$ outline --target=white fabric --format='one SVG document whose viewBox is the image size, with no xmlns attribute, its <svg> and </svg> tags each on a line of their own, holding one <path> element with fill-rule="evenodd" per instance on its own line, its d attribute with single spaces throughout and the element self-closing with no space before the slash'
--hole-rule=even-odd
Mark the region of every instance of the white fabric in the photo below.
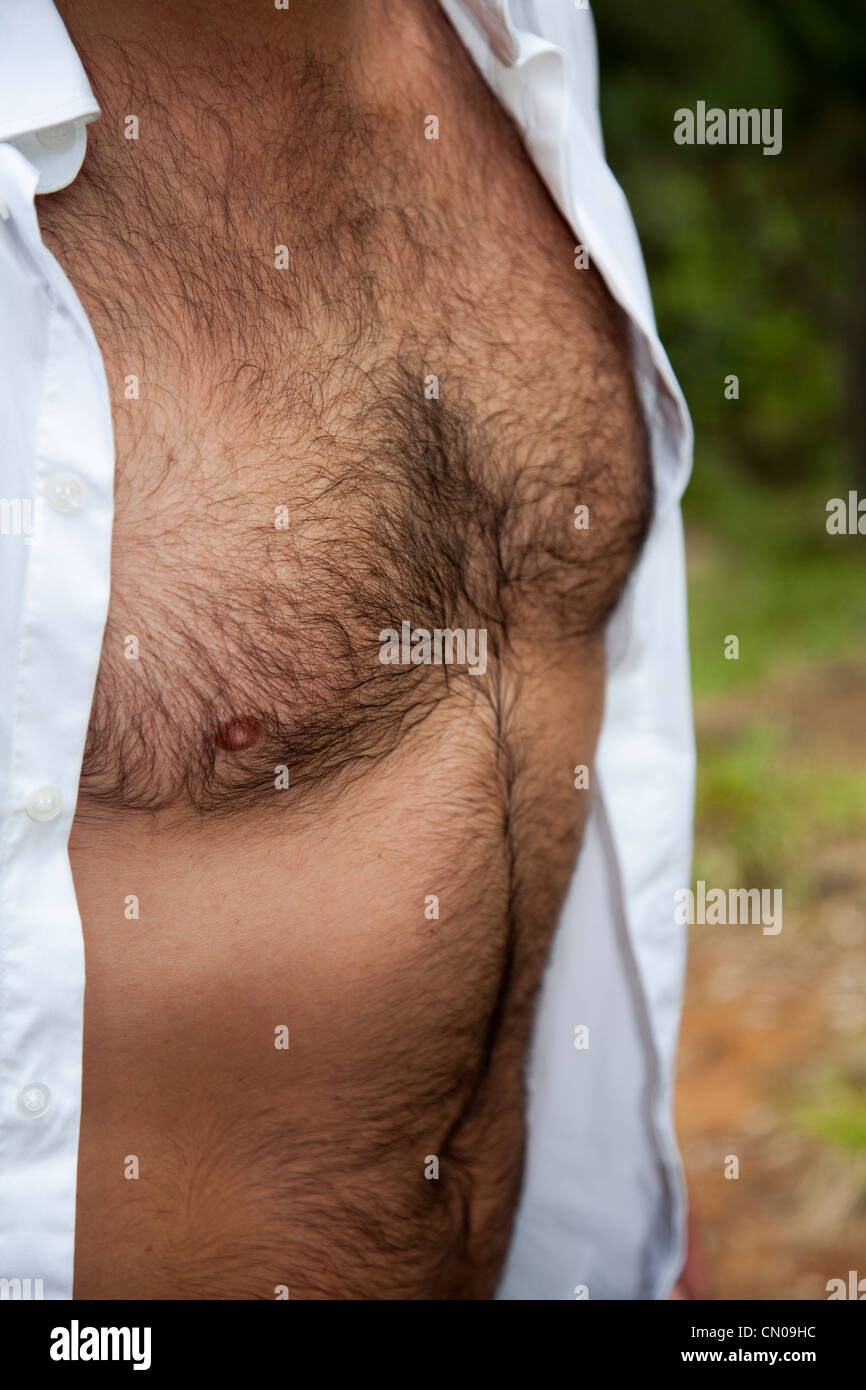
<svg viewBox="0 0 866 1390">
<path fill-rule="evenodd" d="M 610 627 L 606 703 L 588 829 L 547 969 L 531 1053 L 527 1174 L 499 1298 L 570 1299 L 585 1287 L 590 1298 L 662 1297 L 674 1281 L 681 1261 L 683 1198 L 670 1116 L 672 1075 L 682 987 L 684 931 L 673 923 L 673 892 L 690 881 L 693 762 L 679 497 L 691 466 L 691 431 L 683 400 L 657 336 L 639 246 L 624 197 L 604 161 L 598 112 L 594 29 L 590 13 L 562 0 L 439 0 L 488 84 L 515 120 L 552 198 L 631 319 L 636 380 L 650 431 L 658 511 L 646 549 Z M 71 285 L 39 237 L 33 196 L 72 181 L 85 154 L 86 122 L 99 114 L 85 75 L 51 0 L 0 0 L 0 501 L 4 504 L 0 552 L 0 1143 L 0 1278 L 42 1279 L 45 1298 L 71 1295 L 83 990 L 81 931 L 66 850 L 108 599 L 114 456 L 109 402 L 99 348 Z M 67 124 L 57 150 L 35 133 Z M 573 1046 L 577 1026 L 589 1026 L 589 1049 Z M 71 474 L 74 508 L 62 509 Z"/>
<path fill-rule="evenodd" d="M 84 962 L 80 923 L 66 850 L 108 601 L 114 458 L 109 401 L 101 357 L 86 317 L 65 275 L 41 241 L 34 202 L 39 170 L 5 140 L 0 146 L 0 473 L 0 700 L 0 1279 L 42 1280 L 44 1298 L 71 1297 L 80 1096 Z M 96 114 L 97 106 L 53 5 L 42 0 L 3 0 L 0 4 L 0 126 L 7 138 Z M 74 475 L 87 490 L 81 510 L 62 512 L 47 502 L 55 477 Z M 39 788 L 53 786 L 63 798 L 60 813 L 51 820 L 34 820 L 26 808 Z M 80 157 L 83 125 L 59 167 L 56 152 L 41 146 L 47 164 L 62 181 Z M 45 1113 L 26 1109 L 42 1092 L 50 1093 Z"/>
<path fill-rule="evenodd" d="M 39 172 L 38 193 L 58 190 L 72 181 L 80 169 L 86 149 L 86 123 L 100 114 L 84 71 L 54 5 L 41 0 L 1 0 L 0 15 L 0 140 L 15 144 Z M 58 150 L 38 134 L 70 124 L 70 139 Z"/>
</svg>

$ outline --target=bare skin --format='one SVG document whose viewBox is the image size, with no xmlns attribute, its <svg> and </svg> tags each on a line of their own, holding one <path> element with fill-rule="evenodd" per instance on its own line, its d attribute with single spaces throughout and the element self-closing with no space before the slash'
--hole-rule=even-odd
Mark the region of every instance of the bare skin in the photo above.
<svg viewBox="0 0 866 1390">
<path fill-rule="evenodd" d="M 75 1282 L 76 1298 L 274 1298 L 282 1285 L 296 1298 L 489 1298 L 496 1286 L 517 1199 L 523 1154 L 523 1072 L 533 1002 L 584 824 L 589 792 L 574 790 L 574 766 L 591 765 L 603 706 L 603 622 L 639 546 L 646 464 L 621 321 L 595 272 L 574 270 L 572 237 L 446 21 L 420 4 L 148 5 L 72 0 L 60 7 L 103 107 L 80 179 L 39 205 L 43 232 L 90 314 L 106 363 L 118 449 L 111 605 L 70 855 L 85 933 L 87 984 Z M 382 669 L 377 632 L 402 622 L 488 630 L 488 670 Z M 415 446 L 431 409 L 454 412 L 445 455 Z M 574 506 L 590 504 L 594 531 L 575 530 Z M 394 387 L 397 363 L 409 382 L 407 408 Z M 127 115 L 140 116 L 138 141 L 123 137 Z M 439 116 L 439 141 L 423 136 L 430 112 Z M 289 248 L 288 270 L 275 267 L 276 246 Z M 413 537 L 430 562 L 412 568 Z"/>
</svg>

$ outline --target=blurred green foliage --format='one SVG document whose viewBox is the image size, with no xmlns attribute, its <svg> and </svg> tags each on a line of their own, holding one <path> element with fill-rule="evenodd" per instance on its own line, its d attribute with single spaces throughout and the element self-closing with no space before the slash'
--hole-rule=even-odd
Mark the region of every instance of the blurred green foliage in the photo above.
<svg viewBox="0 0 866 1390">
<path fill-rule="evenodd" d="M 853 0 L 672 0 L 660 7 L 634 0 L 598 0 L 595 16 L 599 39 L 602 114 L 609 162 L 629 198 L 642 241 L 661 334 L 696 424 L 695 470 L 684 504 L 689 566 L 689 611 L 699 750 L 694 877 L 713 884 L 780 885 L 814 941 L 829 910 L 860 920 L 863 886 L 855 867 L 866 839 L 866 727 L 860 737 L 853 704 L 835 701 L 843 668 L 853 689 L 866 689 L 866 536 L 828 536 L 826 502 L 854 488 L 866 498 L 866 142 L 860 90 L 866 68 L 866 8 Z M 857 1168 L 840 1176 L 861 1203 L 866 1139 L 866 1074 L 860 1064 L 851 1075 L 822 1069 L 813 1087 L 795 1069 L 781 1104 L 792 1123 Z M 674 111 L 701 101 L 723 108 L 783 108 L 783 146 L 775 158 L 752 146 L 678 146 L 673 139 Z M 802 990 L 815 991 L 815 957 L 803 956 Z M 739 660 L 723 657 L 727 634 L 739 637 Z M 739 400 L 725 399 L 725 376 L 739 377 Z M 829 711 L 847 711 L 842 729 L 832 730 Z M 792 1211 L 800 1198 L 789 1183 L 782 1195 Z M 844 840 L 841 872 L 833 854 Z"/>
<path fill-rule="evenodd" d="M 632 0 L 608 0 L 597 7 L 602 112 L 609 162 L 630 199 L 643 244 L 661 335 L 688 400 L 696 430 L 695 471 L 683 508 L 690 533 L 690 618 L 695 692 L 699 696 L 753 683 L 778 668 L 852 653 L 866 638 L 866 538 L 826 534 L 826 501 L 856 486 L 866 497 L 866 131 L 858 92 L 866 62 L 866 11 L 852 0 L 733 0 L 722 8 L 705 0 L 671 0 L 661 8 Z M 680 146 L 673 139 L 675 109 L 706 105 L 783 109 L 783 146 L 778 156 L 764 156 L 759 146 Z M 729 632 L 740 636 L 740 660 L 723 660 L 724 638 Z M 725 376 L 739 377 L 739 400 L 724 398 Z"/>
<path fill-rule="evenodd" d="M 866 158 L 859 88 L 866 65 L 866 25 L 862 3 L 846 0 L 731 0 L 722 7 L 704 0 L 669 0 L 664 6 L 648 6 L 640 0 L 605 0 L 596 10 L 601 66 L 601 100 L 608 159 L 632 204 L 647 260 L 661 335 L 687 396 L 697 429 L 699 465 L 715 463 L 728 472 L 732 489 L 744 474 L 781 488 L 808 481 L 826 488 L 866 482 L 866 416 L 862 407 L 866 346 L 866 276 L 862 265 L 866 225 Z M 708 106 L 783 109 L 783 147 L 777 156 L 764 156 L 759 146 L 680 146 L 673 139 L 675 109 Z M 740 400 L 724 399 L 724 376 L 739 376 Z M 686 505 L 694 512 L 708 497 L 702 492 Z"/>
<path fill-rule="evenodd" d="M 818 837 L 866 833 L 862 767 L 806 766 L 760 710 L 739 705 L 733 732 L 722 738 L 701 730 L 703 701 L 746 694 L 788 670 L 825 665 L 831 682 L 833 663 L 866 652 L 866 536 L 828 536 L 826 502 L 853 487 L 866 497 L 866 142 L 860 89 L 866 65 L 866 11 L 857 0 L 730 0 L 723 7 L 705 0 L 673 0 L 651 7 L 639 0 L 601 0 L 595 7 L 601 70 L 600 93 L 608 161 L 629 198 L 643 245 L 661 335 L 690 406 L 696 432 L 695 469 L 684 507 L 688 535 L 691 647 L 699 733 L 696 875 L 737 883 L 782 882 L 801 903 L 810 895 L 805 847 Z M 766 157 L 759 146 L 680 146 L 673 139 L 675 110 L 709 106 L 783 109 L 783 142 L 780 154 Z M 739 660 L 724 660 L 726 635 L 739 637 Z M 725 399 L 725 376 L 739 377 L 739 400 Z M 823 718 L 819 693 L 814 718 Z"/>
</svg>

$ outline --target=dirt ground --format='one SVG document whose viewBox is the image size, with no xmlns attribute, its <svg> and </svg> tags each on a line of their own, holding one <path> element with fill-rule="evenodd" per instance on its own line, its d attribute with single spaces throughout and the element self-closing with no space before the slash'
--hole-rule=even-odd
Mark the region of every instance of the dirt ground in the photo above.
<svg viewBox="0 0 866 1390">
<path fill-rule="evenodd" d="M 825 1300 L 828 1279 L 866 1276 L 866 838 L 819 835 L 808 836 L 797 853 L 808 858 L 811 888 L 808 902 L 785 907 L 778 937 L 739 927 L 690 927 L 690 958 L 679 1064 L 677 1121 L 692 1207 L 711 1298 Z M 698 742 L 752 722 L 771 723 L 784 734 L 784 755 L 848 772 L 862 767 L 866 799 L 866 666 L 849 663 L 777 680 L 758 692 L 707 702 L 697 713 Z M 729 1155 L 739 1159 L 739 1178 L 724 1177 Z"/>
</svg>

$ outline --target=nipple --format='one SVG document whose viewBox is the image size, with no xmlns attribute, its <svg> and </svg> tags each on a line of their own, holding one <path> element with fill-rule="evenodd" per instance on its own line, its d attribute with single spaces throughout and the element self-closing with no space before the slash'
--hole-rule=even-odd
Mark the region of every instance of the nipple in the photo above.
<svg viewBox="0 0 866 1390">
<path fill-rule="evenodd" d="M 218 726 L 216 740 L 218 747 L 229 752 L 241 752 L 253 747 L 260 739 L 262 735 L 262 729 L 259 721 L 251 717 L 244 717 L 225 721 Z"/>
</svg>

